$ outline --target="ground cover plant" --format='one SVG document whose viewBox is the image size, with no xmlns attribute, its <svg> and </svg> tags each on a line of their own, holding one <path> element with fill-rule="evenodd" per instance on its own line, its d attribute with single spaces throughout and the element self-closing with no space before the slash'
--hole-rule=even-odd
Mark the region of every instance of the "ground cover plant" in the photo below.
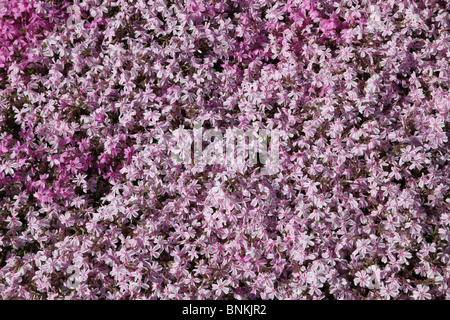
<svg viewBox="0 0 450 320">
<path fill-rule="evenodd" d="M 0 299 L 450 299 L 449 280 L 450 172 L 449 159 L 450 81 L 450 17 L 448 0 L 236 0 L 137 0 L 86 0 L 80 1 L 2 0 L 0 8 Z M 279 169 L 275 174 L 261 175 L 262 166 L 247 162 L 237 165 L 174 162 L 170 152 L 178 145 L 170 136 L 177 129 L 193 130 L 195 124 L 222 132 L 231 128 L 279 131 Z"/>
</svg>

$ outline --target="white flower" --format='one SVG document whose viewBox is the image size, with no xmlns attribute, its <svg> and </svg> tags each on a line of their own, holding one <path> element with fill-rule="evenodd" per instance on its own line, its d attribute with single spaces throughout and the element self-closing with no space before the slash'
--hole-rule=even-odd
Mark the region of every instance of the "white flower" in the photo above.
<svg viewBox="0 0 450 320">
<path fill-rule="evenodd" d="M 10 161 L 3 161 L 2 165 L 0 167 L 0 172 L 5 172 L 3 173 L 13 175 L 14 173 L 14 169 L 18 167 L 18 164 Z"/>
</svg>

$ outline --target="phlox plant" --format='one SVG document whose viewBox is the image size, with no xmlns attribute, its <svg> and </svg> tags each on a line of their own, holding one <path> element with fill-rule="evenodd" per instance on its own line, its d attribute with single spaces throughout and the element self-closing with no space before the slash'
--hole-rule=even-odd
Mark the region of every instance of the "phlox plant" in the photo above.
<svg viewBox="0 0 450 320">
<path fill-rule="evenodd" d="M 434 0 L 84 0 L 0 0 L 0 299 L 355 299 L 449 299 L 450 159 L 449 143 L 450 99 L 450 13 L 448 1 Z M 230 129 L 275 131 L 279 134 L 277 171 L 262 175 L 262 164 L 249 161 L 220 163 L 174 162 L 171 153 L 178 146 L 171 134 L 177 130 L 192 132 L 198 122 L 203 130 L 213 129 L 223 133 Z M 198 148 L 208 149 L 214 138 L 202 140 Z"/>
</svg>

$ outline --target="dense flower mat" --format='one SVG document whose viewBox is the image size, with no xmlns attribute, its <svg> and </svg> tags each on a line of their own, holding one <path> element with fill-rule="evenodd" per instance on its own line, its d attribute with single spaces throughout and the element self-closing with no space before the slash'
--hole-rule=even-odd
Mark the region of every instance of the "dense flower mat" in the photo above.
<svg viewBox="0 0 450 320">
<path fill-rule="evenodd" d="M 164 1 L 88 0 L 84 1 L 2 0 L 0 6 L 0 295 L 1 299 L 433 299 L 450 299 L 449 280 L 450 171 L 449 134 L 450 18 L 448 1 L 436 0 L 312 0 Z M 190 129 L 199 120 L 205 129 L 252 128 L 280 131 L 280 171 L 272 175 L 260 175 L 261 166 L 245 164 L 235 171 L 224 165 L 179 164 L 171 161 L 169 133 L 178 128 Z"/>
</svg>

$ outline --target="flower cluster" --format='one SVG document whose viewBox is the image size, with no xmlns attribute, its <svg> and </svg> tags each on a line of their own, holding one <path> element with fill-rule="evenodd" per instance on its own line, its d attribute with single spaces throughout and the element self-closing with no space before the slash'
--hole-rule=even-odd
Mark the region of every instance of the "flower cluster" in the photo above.
<svg viewBox="0 0 450 320">
<path fill-rule="evenodd" d="M 448 1 L 436 0 L 95 0 L 8 0 L 0 2 L 0 298 L 10 299 L 450 299 L 450 152 L 449 148 L 450 102 L 450 17 Z M 244 163 L 237 171 L 221 164 L 173 163 L 170 152 L 175 146 L 169 134 L 176 129 L 192 129 L 195 122 L 224 132 L 230 128 L 280 131 L 279 173 L 261 176 L 261 166 Z"/>
</svg>

